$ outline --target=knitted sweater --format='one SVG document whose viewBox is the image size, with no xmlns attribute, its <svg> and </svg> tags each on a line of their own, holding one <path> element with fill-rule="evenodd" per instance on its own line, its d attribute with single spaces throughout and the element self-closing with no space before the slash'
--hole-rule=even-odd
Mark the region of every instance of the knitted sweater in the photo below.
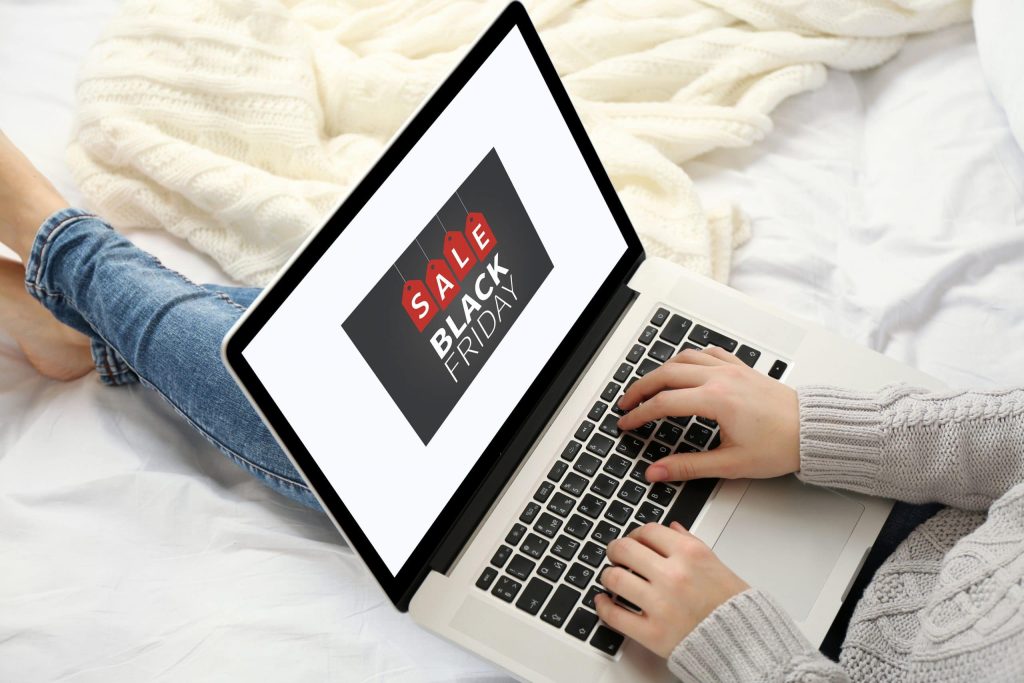
<svg viewBox="0 0 1024 683">
<path fill-rule="evenodd" d="M 799 391 L 801 430 L 801 478 L 808 482 L 916 503 L 938 501 L 950 506 L 917 528 L 879 569 L 854 611 L 838 664 L 827 659 L 806 641 L 788 616 L 769 596 L 752 588 L 720 606 L 674 649 L 668 665 L 681 680 L 718 681 L 759 680 L 790 681 L 1024 681 L 1024 390 L 935 394 L 904 387 L 892 387 L 877 393 L 860 393 L 813 386 Z"/>
<path fill-rule="evenodd" d="M 214 258 L 232 276 L 247 283 L 264 284 L 377 158 L 396 131 L 506 4 L 506 0 L 390 0 L 379 2 L 325 2 L 321 0 L 126 0 L 84 62 L 77 91 L 76 134 L 68 153 L 69 167 L 91 207 L 119 228 L 164 228 Z M 703 208 L 680 164 L 711 149 L 751 145 L 771 131 L 770 113 L 783 99 L 823 84 L 827 67 L 848 70 L 871 68 L 894 56 L 909 35 L 970 19 L 970 0 L 818 0 L 814 2 L 729 0 L 526 0 L 528 9 L 648 253 L 669 258 L 694 271 L 726 281 L 732 249 L 748 237 L 747 223 L 731 205 Z"/>
</svg>

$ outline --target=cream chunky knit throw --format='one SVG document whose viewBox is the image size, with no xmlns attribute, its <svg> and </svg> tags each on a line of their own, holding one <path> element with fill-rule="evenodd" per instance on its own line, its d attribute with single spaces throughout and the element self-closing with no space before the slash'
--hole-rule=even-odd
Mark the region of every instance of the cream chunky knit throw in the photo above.
<svg viewBox="0 0 1024 683">
<path fill-rule="evenodd" d="M 128 0 L 85 60 L 77 93 L 77 128 L 68 163 L 89 204 L 118 227 L 162 227 L 212 256 L 231 276 L 248 283 L 264 283 L 381 153 L 389 139 L 505 4 L 462 0 Z M 713 148 L 750 145 L 771 130 L 770 112 L 782 99 L 822 84 L 828 67 L 851 70 L 874 67 L 897 53 L 907 35 L 969 19 L 969 0 L 535 0 L 526 4 L 647 250 L 724 281 L 733 249 L 747 237 L 747 225 L 731 207 L 705 211 L 679 164 Z"/>
</svg>

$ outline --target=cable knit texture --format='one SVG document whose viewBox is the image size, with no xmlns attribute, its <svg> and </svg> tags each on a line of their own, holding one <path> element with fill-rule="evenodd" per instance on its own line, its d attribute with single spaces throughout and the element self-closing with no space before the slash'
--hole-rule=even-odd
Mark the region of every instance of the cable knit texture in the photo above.
<svg viewBox="0 0 1024 683">
<path fill-rule="evenodd" d="M 853 613 L 838 665 L 823 656 L 803 638 L 792 621 L 770 597 L 752 588 L 721 606 L 676 647 L 668 666 L 683 681 L 769 680 L 776 681 L 1024 681 L 1024 390 L 933 393 L 897 385 L 874 394 L 810 386 L 799 390 L 801 430 L 801 478 L 811 483 L 915 502 L 938 501 L 950 506 L 919 526 L 879 568 Z"/>
<path fill-rule="evenodd" d="M 411 0 L 327 2 L 323 0 L 127 0 L 84 63 L 77 92 L 77 131 L 68 153 L 69 165 L 89 204 L 118 227 L 162 227 L 210 255 L 236 279 L 257 284 L 268 280 L 309 232 L 368 169 L 395 132 L 502 8 L 505 1 Z M 876 66 L 897 53 L 907 36 L 969 19 L 969 0 L 773 0 L 527 0 L 528 8 L 625 206 L 651 254 L 668 257 L 700 273 L 726 280 L 732 250 L 746 239 L 749 227 L 732 206 L 703 209 L 679 164 L 713 148 L 749 146 L 771 130 L 770 112 L 785 98 L 823 84 L 827 67 L 854 71 Z"/>
</svg>

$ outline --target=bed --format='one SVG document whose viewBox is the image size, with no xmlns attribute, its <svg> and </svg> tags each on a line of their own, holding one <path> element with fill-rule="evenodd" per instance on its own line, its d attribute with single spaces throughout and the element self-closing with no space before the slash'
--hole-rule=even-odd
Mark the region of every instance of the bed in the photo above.
<svg viewBox="0 0 1024 683">
<path fill-rule="evenodd" d="M 394 609 L 324 519 L 264 489 L 187 428 L 155 395 L 139 388 L 106 389 L 93 377 L 62 385 L 35 376 L 9 338 L 0 338 L 0 680 L 37 681 L 186 680 L 506 680 L 493 666 L 422 631 Z M 863 74 L 832 73 L 824 88 L 787 101 L 776 111 L 773 134 L 753 148 L 714 152 L 686 165 L 704 198 L 738 201 L 752 219 L 753 239 L 737 253 L 731 284 L 937 376 L 952 385 L 977 387 L 1024 382 L 1024 157 L 984 82 L 969 24 L 913 39 L 890 64 Z M 117 4 L 111 0 L 0 1 L 0 126 L 70 198 L 79 199 L 62 158 L 71 123 L 76 64 Z M 199 281 L 228 281 L 212 262 L 164 233 L 138 232 L 131 236 L 170 265 Z"/>
</svg>

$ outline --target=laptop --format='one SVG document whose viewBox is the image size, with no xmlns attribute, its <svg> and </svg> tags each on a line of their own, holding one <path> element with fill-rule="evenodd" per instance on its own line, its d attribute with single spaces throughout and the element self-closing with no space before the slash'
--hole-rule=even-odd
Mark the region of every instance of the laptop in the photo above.
<svg viewBox="0 0 1024 683">
<path fill-rule="evenodd" d="M 671 678 L 664 661 L 600 623 L 593 608 L 607 543 L 643 523 L 677 521 L 708 544 L 742 579 L 775 595 L 811 643 L 820 644 L 890 511 L 890 501 L 808 486 L 791 477 L 768 480 L 709 480 L 650 485 L 643 476 L 647 465 L 668 454 L 712 450 L 721 440 L 717 423 L 702 416 L 669 418 L 620 434 L 616 402 L 631 383 L 686 348 L 713 344 L 734 353 L 754 370 L 790 384 L 827 383 L 868 390 L 901 380 L 939 389 L 937 380 L 663 259 L 648 258 L 522 5 L 512 3 L 408 122 L 324 226 L 311 236 L 226 337 L 223 360 L 346 540 L 399 610 L 408 611 L 418 624 L 530 681 L 657 681 Z"/>
</svg>

